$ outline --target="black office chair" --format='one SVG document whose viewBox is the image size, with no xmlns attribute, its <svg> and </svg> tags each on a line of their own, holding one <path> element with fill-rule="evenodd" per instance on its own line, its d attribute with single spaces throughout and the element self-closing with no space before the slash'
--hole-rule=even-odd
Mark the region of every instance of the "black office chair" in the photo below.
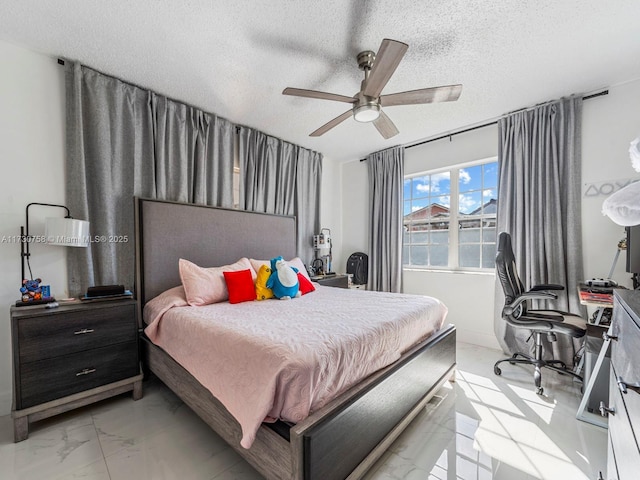
<svg viewBox="0 0 640 480">
<path fill-rule="evenodd" d="M 515 265 L 515 258 L 513 253 L 510 234 L 501 231 L 498 238 L 498 245 L 496 259 L 496 265 L 497 273 L 505 295 L 505 305 L 502 311 L 502 317 L 510 325 L 515 328 L 530 330 L 535 339 L 535 357 L 519 352 L 506 359 L 499 360 L 494 366 L 494 373 L 500 376 L 502 372 L 498 365 L 506 361 L 512 364 L 530 364 L 535 366 L 534 379 L 537 394 L 543 394 L 541 383 L 541 368 L 544 367 L 561 373 L 570 375 L 582 381 L 582 377 L 569 369 L 565 363 L 559 360 L 543 360 L 542 334 L 546 334 L 550 342 L 556 341 L 556 333 L 567 335 L 574 338 L 582 338 L 586 332 L 586 320 L 579 316 L 570 313 L 553 310 L 534 310 L 528 309 L 529 300 L 538 299 L 556 299 L 557 295 L 549 291 L 564 290 L 564 286 L 551 284 L 535 286 L 526 292 L 523 285 L 518 276 Z"/>
</svg>

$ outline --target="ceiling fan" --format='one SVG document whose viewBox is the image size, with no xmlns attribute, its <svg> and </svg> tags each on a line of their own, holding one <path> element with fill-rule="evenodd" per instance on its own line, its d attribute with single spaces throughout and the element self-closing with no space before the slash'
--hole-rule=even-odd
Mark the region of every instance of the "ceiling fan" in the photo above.
<svg viewBox="0 0 640 480">
<path fill-rule="evenodd" d="M 408 48 L 407 44 L 392 39 L 384 39 L 377 53 L 370 51 L 364 51 L 358 54 L 357 59 L 359 68 L 364 71 L 364 79 L 361 85 L 361 90 L 352 97 L 318 91 L 286 87 L 282 93 L 287 95 L 337 101 L 353 104 L 351 109 L 330 121 L 309 135 L 315 137 L 320 136 L 344 121 L 352 115 L 357 122 L 372 122 L 380 134 L 386 139 L 393 137 L 399 133 L 398 129 L 388 116 L 380 108 L 399 105 L 425 104 L 437 102 L 454 101 L 459 98 L 463 86 L 459 84 L 427 88 L 408 91 L 385 95 L 380 94 L 397 68 Z"/>
</svg>

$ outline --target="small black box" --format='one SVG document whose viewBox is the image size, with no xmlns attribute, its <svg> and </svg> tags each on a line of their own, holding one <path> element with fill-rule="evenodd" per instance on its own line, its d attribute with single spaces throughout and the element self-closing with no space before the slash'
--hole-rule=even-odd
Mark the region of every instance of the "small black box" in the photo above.
<svg viewBox="0 0 640 480">
<path fill-rule="evenodd" d="M 102 286 L 94 286 L 87 289 L 86 297 L 97 297 L 117 295 L 124 295 L 125 291 L 124 285 L 104 285 Z"/>
</svg>

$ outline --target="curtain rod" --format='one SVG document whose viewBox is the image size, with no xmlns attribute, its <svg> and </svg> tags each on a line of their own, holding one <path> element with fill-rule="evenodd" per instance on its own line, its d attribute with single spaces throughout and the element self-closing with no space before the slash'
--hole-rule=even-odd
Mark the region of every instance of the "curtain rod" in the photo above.
<svg viewBox="0 0 640 480">
<path fill-rule="evenodd" d="M 459 130 L 446 134 L 433 138 L 429 139 L 405 146 L 405 150 L 406 149 L 418 146 L 435 141 L 447 138 L 451 139 L 451 137 L 460 134 L 483 128 L 493 125 L 497 124 L 499 120 L 495 120 L 483 124 Z M 606 89 L 605 90 L 595 93 L 584 96 L 582 97 L 582 101 L 606 95 L 608 95 L 609 91 L 610 90 Z M 536 108 L 534 107 L 527 107 L 529 108 L 524 108 L 508 113 L 510 114 L 531 108 Z M 366 157 L 360 160 L 361 162 L 366 161 Z"/>
</svg>

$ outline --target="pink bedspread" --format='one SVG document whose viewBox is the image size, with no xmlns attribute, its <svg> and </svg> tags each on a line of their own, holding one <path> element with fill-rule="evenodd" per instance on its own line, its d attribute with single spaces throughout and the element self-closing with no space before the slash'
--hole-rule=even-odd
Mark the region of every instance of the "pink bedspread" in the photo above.
<svg viewBox="0 0 640 480">
<path fill-rule="evenodd" d="M 232 305 L 227 302 L 197 307 L 187 306 L 182 287 L 171 289 L 146 304 L 144 311 L 147 336 L 185 368 L 222 403 L 241 425 L 243 435 L 241 446 L 249 449 L 262 422 L 280 419 L 297 423 L 370 374 L 398 360 L 403 352 L 441 328 L 447 313 L 447 307 L 435 298 L 421 296 L 363 291 L 317 286 L 316 291 L 297 299 L 256 301 Z"/>
</svg>

